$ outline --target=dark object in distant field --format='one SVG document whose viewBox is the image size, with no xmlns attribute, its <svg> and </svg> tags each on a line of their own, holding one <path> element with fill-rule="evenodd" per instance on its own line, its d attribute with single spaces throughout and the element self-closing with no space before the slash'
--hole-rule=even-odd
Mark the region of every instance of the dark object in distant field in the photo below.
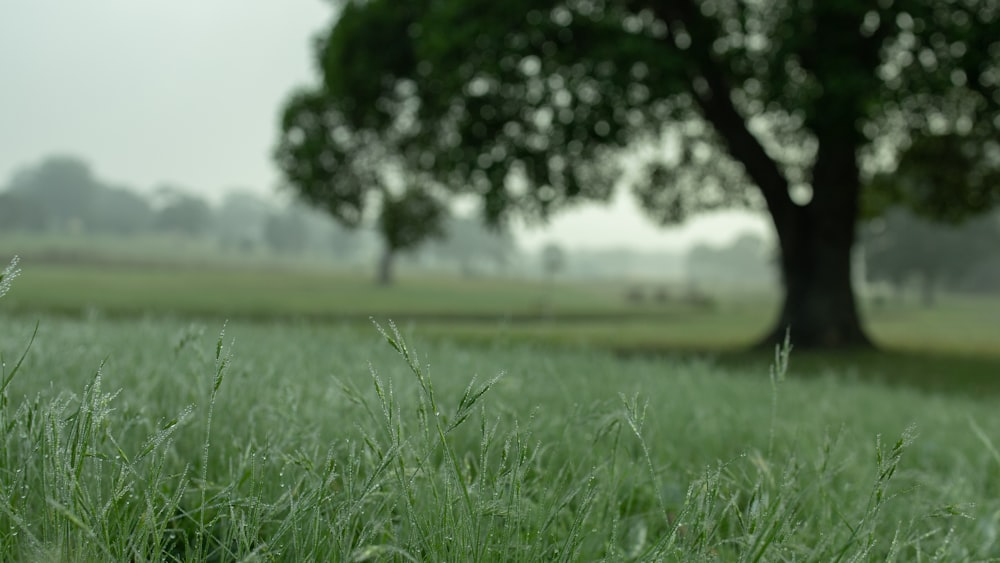
<svg viewBox="0 0 1000 563">
<path fill-rule="evenodd" d="M 642 304 L 645 300 L 645 291 L 639 286 L 631 286 L 626 291 L 624 297 L 627 303 L 634 305 Z"/>
</svg>

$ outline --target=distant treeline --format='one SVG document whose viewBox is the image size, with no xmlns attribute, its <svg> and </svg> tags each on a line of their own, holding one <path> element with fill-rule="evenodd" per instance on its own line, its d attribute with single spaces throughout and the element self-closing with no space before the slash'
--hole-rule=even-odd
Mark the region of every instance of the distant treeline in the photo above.
<svg viewBox="0 0 1000 563">
<path fill-rule="evenodd" d="M 97 178 L 87 163 L 76 157 L 54 156 L 14 173 L 0 189 L 0 232 L 47 235 L 132 237 L 137 235 L 182 237 L 213 244 L 226 253 L 316 257 L 338 264 L 372 264 L 384 246 L 377 229 L 370 226 L 352 230 L 339 225 L 326 213 L 298 202 L 280 203 L 257 196 L 246 190 L 230 190 L 215 204 L 193 191 L 167 185 L 144 193 Z M 747 232 L 723 247 L 697 243 L 684 254 L 617 249 L 609 251 L 562 248 L 550 243 L 538 256 L 525 256 L 510 233 L 487 230 L 476 218 L 449 216 L 445 222 L 445 237 L 427 240 L 404 259 L 466 275 L 505 273 L 657 279 L 713 290 L 772 288 L 778 277 L 774 243 Z M 938 291 L 1000 291 L 1000 215 L 993 213 L 955 225 L 938 224 L 900 209 L 892 209 L 860 228 L 859 278 L 894 289 L 899 296 L 912 287 L 930 304 Z"/>
<path fill-rule="evenodd" d="M 879 217 L 863 223 L 859 231 L 856 279 L 863 280 L 877 293 L 880 287 L 888 289 L 897 297 L 909 292 L 917 292 L 926 304 L 932 304 L 938 291 L 963 292 L 1000 292 L 1000 213 L 989 213 L 955 224 L 936 222 L 901 208 L 891 208 Z M 776 261 L 779 255 L 773 244 L 756 235 L 747 233 L 736 238 L 727 246 L 697 244 L 688 251 L 685 264 L 689 282 L 695 286 L 770 287 L 779 279 Z"/>
<path fill-rule="evenodd" d="M 378 234 L 371 228 L 348 229 L 335 222 L 328 214 L 295 201 L 283 204 L 260 197 L 247 190 L 231 190 L 214 204 L 195 191 L 168 185 L 158 187 L 148 193 L 97 178 L 86 161 L 70 156 L 52 156 L 13 174 L 0 189 L 0 233 L 77 236 L 177 236 L 216 244 L 224 251 L 250 254 L 265 252 L 287 256 L 318 254 L 344 264 L 369 262 L 378 253 L 381 245 Z M 427 244 L 420 251 L 419 259 L 471 272 L 481 269 L 505 267 L 518 251 L 512 237 L 499 236 L 486 231 L 474 220 L 452 217 L 447 220 L 447 237 Z"/>
<path fill-rule="evenodd" d="M 934 222 L 901 208 L 894 208 L 862 226 L 860 237 L 864 260 L 864 271 L 868 281 L 887 284 L 899 295 L 909 288 L 918 290 L 927 304 L 932 304 L 939 289 L 957 292 L 1000 292 L 1000 213 L 991 212 L 955 225 Z"/>
<path fill-rule="evenodd" d="M 247 191 L 234 190 L 226 194 L 219 205 L 214 205 L 193 191 L 167 185 L 156 188 L 150 195 L 97 178 L 87 163 L 75 157 L 55 156 L 15 173 L 0 192 L 0 231 L 42 234 L 130 236 L 146 234 L 164 234 L 218 241 L 224 248 L 249 251 L 259 248 L 285 253 L 298 253 L 310 250 L 329 250 L 347 254 L 363 248 L 364 243 L 357 234 L 340 229 L 321 214 L 300 205 L 293 204 L 282 206 L 262 199 Z"/>
</svg>

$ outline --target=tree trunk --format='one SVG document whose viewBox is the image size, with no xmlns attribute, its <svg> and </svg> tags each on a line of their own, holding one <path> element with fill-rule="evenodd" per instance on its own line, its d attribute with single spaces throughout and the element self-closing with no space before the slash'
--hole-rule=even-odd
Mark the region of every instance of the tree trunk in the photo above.
<svg viewBox="0 0 1000 563">
<path fill-rule="evenodd" d="M 691 95 L 704 117 L 720 136 L 730 155 L 742 164 L 749 179 L 759 188 L 775 226 L 781 249 L 781 268 L 786 293 L 778 322 L 765 342 L 781 341 L 788 329 L 795 346 L 833 348 L 872 346 L 860 325 L 851 279 L 851 258 L 860 192 L 860 177 L 856 151 L 866 142 L 859 125 L 866 117 L 876 73 L 882 59 L 882 38 L 857 38 L 839 31 L 843 27 L 858 29 L 869 16 L 861 3 L 824 3 L 816 13 L 837 19 L 836 25 L 819 25 L 813 38 L 797 62 L 820 84 L 817 100 L 803 103 L 805 128 L 814 135 L 818 147 L 811 173 L 812 201 L 800 206 L 789 196 L 792 186 L 786 173 L 749 127 L 749 118 L 734 103 L 733 73 L 711 48 L 718 36 L 714 19 L 705 15 L 695 0 L 639 3 L 667 23 L 664 41 L 670 49 L 678 44 L 674 29 L 684 29 L 690 37 L 685 54 L 697 68 L 690 73 Z M 832 57 L 816 56 L 820 49 L 833 53 Z"/>
<path fill-rule="evenodd" d="M 813 172 L 813 198 L 808 204 L 793 207 L 776 225 L 781 251 L 781 270 L 785 293 L 778 322 L 764 343 L 770 345 L 782 341 L 788 331 L 793 346 L 800 348 L 822 348 L 827 349 L 872 347 L 871 342 L 862 328 L 852 281 L 852 249 L 854 244 L 858 201 L 860 187 L 853 151 L 820 151 Z"/>
<path fill-rule="evenodd" d="M 831 240 L 822 236 L 814 224 L 807 220 L 799 220 L 795 234 L 784 236 L 781 241 L 782 253 L 781 265 L 785 294 L 778 322 L 763 344 L 770 346 L 783 340 L 787 330 L 794 346 L 800 348 L 835 348 L 870 347 L 871 343 L 861 326 L 851 278 L 851 245 L 849 240 Z"/>
<path fill-rule="evenodd" d="M 377 276 L 376 281 L 377 285 L 384 287 L 392 285 L 394 279 L 393 275 L 394 251 L 390 248 L 386 247 L 383 251 L 378 263 Z"/>
</svg>

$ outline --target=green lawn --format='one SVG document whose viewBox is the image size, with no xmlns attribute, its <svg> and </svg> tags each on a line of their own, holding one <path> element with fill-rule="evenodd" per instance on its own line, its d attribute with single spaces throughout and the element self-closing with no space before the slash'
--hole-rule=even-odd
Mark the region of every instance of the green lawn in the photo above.
<svg viewBox="0 0 1000 563">
<path fill-rule="evenodd" d="M 5 386 L 0 414 L 0 560 L 177 561 L 505 561 L 684 560 L 759 561 L 984 560 L 1000 557 L 1000 415 L 993 397 L 972 398 L 890 387 L 832 370 L 822 375 L 804 374 L 794 351 L 786 379 L 770 379 L 767 369 L 748 363 L 722 365 L 714 359 L 622 357 L 599 351 L 497 340 L 472 345 L 423 335 L 419 327 L 405 339 L 417 346 L 409 366 L 374 329 L 353 323 L 247 322 L 222 323 L 150 316 L 139 319 L 2 315 L 0 321 Z M 16 374 L 12 372 L 37 323 L 37 337 Z"/>
</svg>

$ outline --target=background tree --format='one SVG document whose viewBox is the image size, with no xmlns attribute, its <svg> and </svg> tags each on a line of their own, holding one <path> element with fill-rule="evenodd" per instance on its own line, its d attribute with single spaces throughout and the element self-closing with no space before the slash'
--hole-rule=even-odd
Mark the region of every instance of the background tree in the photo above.
<svg viewBox="0 0 1000 563">
<path fill-rule="evenodd" d="M 158 193 L 163 202 L 162 206 L 156 211 L 155 225 L 158 230 L 165 232 L 193 237 L 199 237 L 205 235 L 210 229 L 213 219 L 213 211 L 207 202 L 200 198 L 173 187 L 162 187 L 158 189 Z"/>
<path fill-rule="evenodd" d="M 696 287 L 707 285 L 720 285 L 744 289 L 765 287 L 773 285 L 775 276 L 774 263 L 774 250 L 760 236 L 750 233 L 744 233 L 725 246 L 719 247 L 706 244 L 697 244 L 690 249 L 686 257 L 685 264 L 689 281 Z"/>
<path fill-rule="evenodd" d="M 694 211 L 745 204 L 767 208 L 777 233 L 784 295 L 780 316 L 768 340 L 776 340 L 790 327 L 796 345 L 834 347 L 870 344 L 861 326 L 851 281 L 851 258 L 863 182 L 874 172 L 894 167 L 899 151 L 918 140 L 948 133 L 978 140 L 982 149 L 971 158 L 983 166 L 996 166 L 986 158 L 997 151 L 1000 90 L 1000 11 L 995 0 L 968 1 L 902 0 L 875 3 L 852 0 L 745 2 L 734 0 L 510 0 L 503 2 L 488 0 L 347 1 L 329 32 L 316 43 L 321 84 L 294 94 L 285 109 L 276 158 L 290 183 L 306 193 L 324 186 L 327 200 L 355 215 L 374 163 L 480 194 L 486 216 L 495 222 L 514 212 L 539 217 L 580 199 L 606 199 L 619 175 L 615 156 L 625 149 L 657 148 L 632 186 L 649 213 L 662 222 L 678 221 Z M 938 203 L 960 215 L 994 203 L 994 194 L 976 203 L 940 186 L 933 188 Z"/>
<path fill-rule="evenodd" d="M 65 232 L 80 232 L 86 227 L 98 193 L 103 187 L 94 177 L 89 165 L 79 158 L 68 156 L 53 156 L 47 158 L 36 166 L 26 168 L 15 173 L 10 180 L 6 191 L 21 208 L 35 216 L 44 217 L 45 225 L 43 230 Z"/>
<path fill-rule="evenodd" d="M 154 220 L 154 212 L 149 202 L 146 198 L 127 188 L 115 187 L 103 187 L 93 195 L 87 219 L 87 231 L 115 235 L 131 235 L 151 231 Z"/>
<path fill-rule="evenodd" d="M 371 228 L 357 229 L 346 227 L 332 218 L 329 214 L 300 201 L 295 201 L 290 205 L 303 220 L 307 233 L 307 248 L 321 257 L 331 257 L 340 265 L 365 261 L 369 256 L 373 255 L 379 246 L 378 236 Z"/>
<path fill-rule="evenodd" d="M 475 274 L 480 267 L 491 266 L 498 270 L 505 268 L 510 258 L 516 251 L 516 243 L 508 231 L 490 229 L 484 226 L 481 221 L 469 217 L 451 216 L 446 221 L 444 238 L 427 246 L 427 252 L 440 260 L 456 263 L 463 275 L 469 276 Z"/>
<path fill-rule="evenodd" d="M 400 195 L 395 196 L 388 192 L 384 193 L 377 225 L 383 244 L 382 253 L 379 259 L 376 282 L 380 285 L 390 285 L 393 281 L 393 264 L 398 253 L 412 251 L 428 240 L 445 236 L 443 224 L 447 212 L 442 202 L 422 188 L 412 186 Z"/>
<path fill-rule="evenodd" d="M 224 248 L 234 248 L 248 253 L 265 239 L 264 232 L 266 222 L 273 211 L 273 206 L 258 196 L 246 190 L 237 189 L 228 191 L 222 200 L 214 216 L 214 227 Z"/>
<path fill-rule="evenodd" d="M 554 279 L 556 275 L 565 269 L 567 260 L 565 251 L 561 246 L 556 243 L 548 243 L 541 249 L 540 254 L 542 269 L 546 277 L 550 280 Z"/>
<path fill-rule="evenodd" d="M 997 255 L 1000 248 L 1000 223 L 991 215 L 971 220 L 957 226 L 933 222 L 902 208 L 893 208 L 884 213 L 880 218 L 865 225 L 862 231 L 862 244 L 866 275 L 869 280 L 888 282 L 900 295 L 907 282 L 920 281 L 924 303 L 931 306 L 934 302 L 936 291 L 942 287 L 957 288 L 978 265 Z"/>
<path fill-rule="evenodd" d="M 270 213 L 264 224 L 264 240 L 273 251 L 284 255 L 301 253 L 305 248 L 309 238 L 308 226 L 302 213 L 293 206 L 289 206 L 282 210 Z"/>
<path fill-rule="evenodd" d="M 153 212 L 147 199 L 128 188 L 115 186 L 96 178 L 85 160 L 70 156 L 50 156 L 34 166 L 26 167 L 13 175 L 2 197 L 0 208 L 0 228 L 32 232 L 95 233 L 119 235 L 140 233 L 151 228 Z"/>
<path fill-rule="evenodd" d="M 45 231 L 48 225 L 48 221 L 44 209 L 37 201 L 15 193 L 0 193 L 0 232 L 23 232 L 40 233 Z"/>
<path fill-rule="evenodd" d="M 323 114 L 323 99 L 309 93 L 301 93 L 294 96 L 285 110 L 282 123 L 284 135 L 275 152 L 277 162 L 288 182 L 302 200 L 326 211 L 343 226 L 354 229 L 364 225 L 367 210 L 374 207 L 377 213 L 376 228 L 383 242 L 375 283 L 386 285 L 392 284 L 394 259 L 401 252 L 413 250 L 425 241 L 443 235 L 443 222 L 447 214 L 443 203 L 424 186 L 434 186 L 428 175 L 412 172 L 383 139 L 374 136 L 352 137 L 340 129 L 332 129 Z"/>
</svg>

